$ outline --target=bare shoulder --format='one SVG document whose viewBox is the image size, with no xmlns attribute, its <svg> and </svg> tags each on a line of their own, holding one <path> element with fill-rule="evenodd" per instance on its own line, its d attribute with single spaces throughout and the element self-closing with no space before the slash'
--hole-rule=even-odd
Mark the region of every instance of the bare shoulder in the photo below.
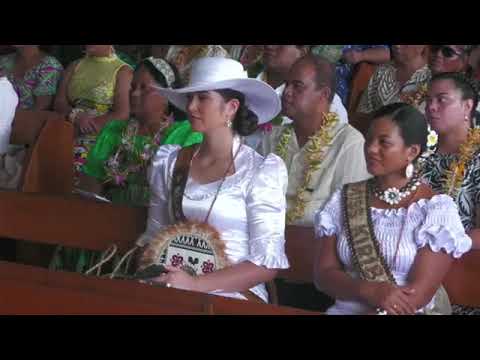
<svg viewBox="0 0 480 360">
<path fill-rule="evenodd" d="M 127 79 L 132 77 L 133 75 L 133 70 L 129 65 L 125 64 L 119 69 L 117 75 L 118 79 L 122 78 Z"/>
<path fill-rule="evenodd" d="M 419 200 L 421 199 L 425 199 L 429 200 L 436 195 L 439 195 L 427 184 L 421 183 L 421 184 L 418 189 L 417 196 Z"/>
</svg>

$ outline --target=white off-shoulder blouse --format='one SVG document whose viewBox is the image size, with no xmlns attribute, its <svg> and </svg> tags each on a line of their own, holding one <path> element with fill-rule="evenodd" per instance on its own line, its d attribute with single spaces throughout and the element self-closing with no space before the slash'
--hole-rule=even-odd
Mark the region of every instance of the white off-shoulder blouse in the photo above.
<svg viewBox="0 0 480 360">
<path fill-rule="evenodd" d="M 412 204 L 408 208 L 392 209 L 382 209 L 372 208 L 372 221 L 375 235 L 380 245 L 381 251 L 398 285 L 405 285 L 411 268 L 418 250 L 428 245 L 434 253 L 443 250 L 457 259 L 470 250 L 473 241 L 466 234 L 458 213 L 457 206 L 449 196 L 443 195 L 436 195 L 429 199 L 422 199 Z M 347 273 L 354 278 L 360 277 L 354 268 L 350 249 L 345 234 L 342 206 L 341 190 L 337 190 L 332 196 L 325 206 L 315 214 L 315 232 L 317 238 L 336 235 L 337 241 L 337 254 Z M 337 300 L 333 306 L 326 312 L 330 314 L 343 314 L 348 315 L 363 314 L 372 310 L 367 305 L 358 302 Z M 396 263 L 393 262 L 397 244 L 404 223 L 403 234 L 399 247 Z M 431 309 L 433 305 L 433 298 L 425 308 Z"/>
<path fill-rule="evenodd" d="M 258 266 L 263 266 L 269 269 L 284 269 L 290 267 L 285 252 L 285 232 L 286 191 L 288 179 L 286 168 L 282 159 L 273 154 L 263 157 L 248 146 L 241 144 L 240 137 L 235 137 L 232 150 L 233 154 L 241 147 L 234 163 L 235 173 L 225 179 L 209 218 L 208 223 L 216 228 L 226 246 L 225 250 L 228 260 L 234 265 L 248 260 Z M 175 145 L 160 146 L 148 174 L 151 190 L 151 198 L 146 232 L 136 241 L 139 246 L 146 245 L 157 232 L 172 224 L 169 213 L 168 204 L 173 170 L 180 147 Z M 182 204 L 184 213 L 188 220 L 204 221 L 221 181 L 201 185 L 189 176 L 186 186 Z M 267 302 L 268 296 L 264 283 L 249 289 Z M 245 299 L 240 293 L 227 293 L 218 288 L 213 294 Z"/>
</svg>

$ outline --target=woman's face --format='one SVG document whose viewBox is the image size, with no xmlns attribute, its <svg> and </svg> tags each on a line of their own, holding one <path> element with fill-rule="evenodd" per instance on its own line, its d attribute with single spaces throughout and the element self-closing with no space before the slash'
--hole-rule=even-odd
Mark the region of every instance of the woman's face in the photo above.
<svg viewBox="0 0 480 360">
<path fill-rule="evenodd" d="M 469 125 L 470 120 L 470 115 L 473 104 L 473 100 L 462 100 L 462 95 L 460 90 L 456 88 L 454 82 L 448 78 L 443 80 L 437 80 L 431 83 L 426 100 L 426 117 L 433 129 L 440 134 L 445 134 L 462 126 Z"/>
<path fill-rule="evenodd" d="M 430 62 L 430 68 L 433 74 L 449 72 L 461 72 L 466 70 L 468 63 L 468 56 L 464 52 L 462 46 L 458 45 L 431 45 Z"/>
<path fill-rule="evenodd" d="M 131 85 L 130 99 L 131 103 L 131 112 L 139 121 L 149 117 L 151 114 L 158 113 L 166 113 L 168 106 L 168 100 L 160 94 L 153 86 L 160 86 L 155 80 L 151 73 L 142 65 L 135 71 L 135 72 Z"/>
<path fill-rule="evenodd" d="M 392 45 L 392 54 L 394 59 L 398 62 L 404 64 L 409 63 L 419 57 L 423 56 L 424 51 L 426 46 L 424 45 Z"/>
<path fill-rule="evenodd" d="M 233 119 L 239 106 L 239 101 L 236 99 L 229 100 L 228 103 L 218 92 L 212 91 L 205 91 L 188 94 L 187 112 L 192 126 L 192 130 L 204 133 L 214 129 L 223 128 L 227 126 L 228 121 Z"/>
<path fill-rule="evenodd" d="M 102 57 L 103 56 L 107 56 L 113 52 L 113 45 L 85 45 L 85 50 L 87 54 L 87 55 L 92 56 Z"/>
<path fill-rule="evenodd" d="M 415 159 L 420 151 L 420 145 L 406 146 L 401 134 L 399 127 L 388 116 L 375 119 L 369 129 L 364 147 L 364 151 L 367 165 L 367 169 L 369 173 L 375 176 L 383 176 L 405 171 L 407 165 Z"/>
</svg>

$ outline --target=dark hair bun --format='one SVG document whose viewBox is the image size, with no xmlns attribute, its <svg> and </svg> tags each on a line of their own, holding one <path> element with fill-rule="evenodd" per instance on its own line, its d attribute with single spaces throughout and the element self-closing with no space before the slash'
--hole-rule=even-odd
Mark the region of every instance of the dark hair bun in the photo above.
<svg viewBox="0 0 480 360">
<path fill-rule="evenodd" d="M 235 118 L 233 122 L 233 128 L 235 132 L 242 136 L 247 136 L 253 134 L 257 130 L 258 126 L 258 118 L 256 114 L 249 109 L 243 104 L 239 108 L 236 114 Z"/>
</svg>

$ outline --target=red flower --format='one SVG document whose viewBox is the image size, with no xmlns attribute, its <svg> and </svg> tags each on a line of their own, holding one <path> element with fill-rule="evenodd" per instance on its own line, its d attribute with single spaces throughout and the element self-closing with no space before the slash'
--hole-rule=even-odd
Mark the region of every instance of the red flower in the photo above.
<svg viewBox="0 0 480 360">
<path fill-rule="evenodd" d="M 213 263 L 208 260 L 205 262 L 203 262 L 202 267 L 202 271 L 204 274 L 211 273 L 214 271 L 214 263 Z"/>
<path fill-rule="evenodd" d="M 259 126 L 260 129 L 265 133 L 271 132 L 273 127 L 272 123 L 270 122 L 260 125 Z"/>
<path fill-rule="evenodd" d="M 172 258 L 171 263 L 173 267 L 177 267 L 182 265 L 183 263 L 183 257 L 178 254 L 177 255 L 173 255 Z"/>
</svg>

